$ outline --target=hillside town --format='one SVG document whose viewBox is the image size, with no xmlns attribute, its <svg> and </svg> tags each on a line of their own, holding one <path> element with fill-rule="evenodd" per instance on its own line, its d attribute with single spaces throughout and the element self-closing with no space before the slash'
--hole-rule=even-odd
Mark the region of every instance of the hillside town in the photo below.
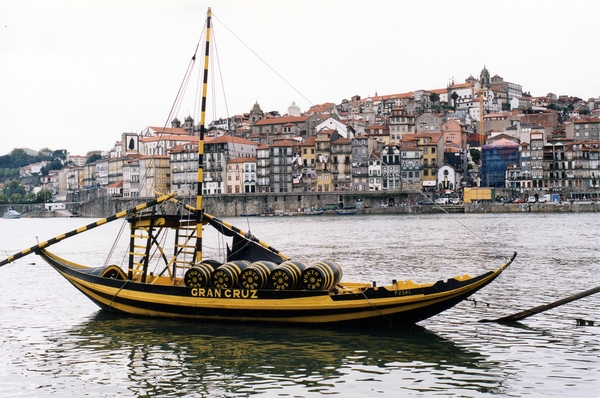
<svg viewBox="0 0 600 398">
<path fill-rule="evenodd" d="M 574 195 L 596 197 L 600 181 L 599 166 L 600 98 L 584 99 L 549 94 L 537 98 L 523 91 L 521 84 L 508 82 L 498 75 L 492 75 L 485 66 L 478 77 L 469 76 L 463 83 L 451 82 L 444 88 L 362 98 L 357 95 L 339 102 L 316 105 L 303 112 L 293 101 L 285 114 L 262 110 L 257 101 L 248 113 L 214 121 L 208 125 L 205 136 L 203 193 L 207 195 L 308 192 L 421 190 L 433 199 L 441 192 L 456 192 L 459 196 L 464 187 L 492 187 L 506 189 L 514 197 L 553 192 L 570 197 Z M 48 172 L 32 190 L 50 190 L 54 197 L 65 200 L 67 193 L 95 189 L 111 196 L 130 198 L 154 197 L 157 192 L 173 191 L 183 196 L 197 193 L 197 169 L 200 126 L 189 116 L 182 122 L 175 118 L 168 127 L 147 126 L 138 133 L 123 132 L 112 149 L 100 153 L 66 157 L 62 168 Z M 35 163 L 22 168 L 20 172 L 22 178 L 39 174 L 45 163 Z"/>
</svg>

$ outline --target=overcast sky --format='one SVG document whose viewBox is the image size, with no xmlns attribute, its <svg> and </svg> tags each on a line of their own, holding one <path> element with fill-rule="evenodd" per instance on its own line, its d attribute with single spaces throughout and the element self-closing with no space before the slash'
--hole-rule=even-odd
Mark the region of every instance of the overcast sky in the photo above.
<svg viewBox="0 0 600 398">
<path fill-rule="evenodd" d="M 600 96 L 600 0 L 544 0 L 538 1 L 452 0 L 215 0 L 211 2 L 186 0 L 56 1 L 0 0 L 0 156 L 17 147 L 66 149 L 73 155 L 111 148 L 123 132 L 139 132 L 147 126 L 164 126 L 189 62 L 202 34 L 208 6 L 212 8 L 216 55 L 213 59 L 218 82 L 214 90 L 216 106 L 207 109 L 207 120 L 248 112 L 257 100 L 264 111 L 278 110 L 283 115 L 293 100 L 305 111 L 313 104 L 336 102 L 357 95 L 364 97 L 446 87 L 452 79 L 460 84 L 470 75 L 477 77 L 485 64 L 492 76 L 498 75 L 538 97 L 551 93 L 587 98 Z M 197 84 L 194 77 L 189 85 L 189 98 L 182 101 L 175 115 L 181 120 L 190 115 L 199 120 L 193 96 Z M 202 67 L 201 48 L 197 65 Z"/>
</svg>

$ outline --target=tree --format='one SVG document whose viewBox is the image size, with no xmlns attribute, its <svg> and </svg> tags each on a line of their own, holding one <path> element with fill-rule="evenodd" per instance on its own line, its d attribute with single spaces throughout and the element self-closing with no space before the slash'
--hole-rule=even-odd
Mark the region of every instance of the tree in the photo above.
<svg viewBox="0 0 600 398">
<path fill-rule="evenodd" d="M 46 147 L 41 149 L 38 152 L 38 156 L 39 160 L 52 161 L 53 159 L 53 151 L 50 149 Z"/>
<path fill-rule="evenodd" d="M 0 203 L 6 204 L 7 202 L 8 204 L 8 196 L 4 194 L 0 194 Z"/>
<path fill-rule="evenodd" d="M 10 197 L 10 202 L 13 203 L 19 203 L 22 201 L 23 197 L 24 196 L 20 193 L 13 193 Z"/>
<path fill-rule="evenodd" d="M 25 197 L 26 192 L 24 187 L 19 184 L 21 183 L 17 180 L 13 180 L 6 184 L 4 191 L 4 192 L 13 202 L 12 197 L 12 196 L 16 194 L 20 195 L 21 199 L 24 195 Z"/>
<path fill-rule="evenodd" d="M 459 97 L 457 93 L 453 91 L 451 95 L 451 98 L 453 101 L 454 108 L 456 109 L 456 104 L 457 100 Z"/>
<path fill-rule="evenodd" d="M 86 164 L 90 164 L 93 163 L 102 158 L 103 157 L 99 154 L 92 154 L 88 159 L 86 162 Z"/>
<path fill-rule="evenodd" d="M 430 93 L 429 97 L 432 104 L 437 104 L 439 102 L 440 98 L 439 94 L 435 93 Z"/>
<path fill-rule="evenodd" d="M 44 203 L 51 202 L 52 200 L 52 191 L 51 191 L 47 189 L 43 189 L 39 191 L 37 195 L 37 202 L 40 203 Z"/>
<path fill-rule="evenodd" d="M 60 160 L 63 164 L 65 160 L 66 162 L 67 155 L 67 151 L 63 149 L 59 150 L 55 150 L 53 153 L 53 160 Z"/>
<path fill-rule="evenodd" d="M 61 161 L 58 159 L 54 159 L 52 162 L 44 166 L 41 170 L 41 175 L 43 176 L 47 176 L 51 170 L 58 170 L 62 169 L 63 165 Z"/>
<path fill-rule="evenodd" d="M 31 192 L 24 196 L 24 201 L 28 203 L 35 203 L 37 200 L 37 195 L 33 192 Z"/>
<path fill-rule="evenodd" d="M 469 148 L 469 151 L 472 159 L 474 163 L 478 164 L 480 162 L 481 158 L 481 152 L 478 150 L 473 148 Z"/>
</svg>

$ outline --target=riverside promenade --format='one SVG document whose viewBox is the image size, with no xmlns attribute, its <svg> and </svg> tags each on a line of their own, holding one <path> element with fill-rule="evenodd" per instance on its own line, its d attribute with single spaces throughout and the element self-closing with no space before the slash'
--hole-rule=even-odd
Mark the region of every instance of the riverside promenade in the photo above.
<svg viewBox="0 0 600 398">
<path fill-rule="evenodd" d="M 263 206 L 258 206 L 249 199 L 236 201 L 224 200 L 224 196 L 210 196 L 205 198 L 205 209 L 208 213 L 221 217 L 252 216 L 307 216 L 303 210 L 313 208 L 323 208 L 325 214 L 336 214 L 336 209 L 348 206 L 356 206 L 356 215 L 417 214 L 446 213 L 456 214 L 481 213 L 564 213 L 600 212 L 600 202 L 566 202 L 506 204 L 493 202 L 438 206 L 401 203 L 397 205 L 374 203 L 370 204 L 365 200 L 343 206 L 342 202 L 320 206 L 318 204 L 294 206 L 284 201 L 277 201 L 270 204 L 261 199 Z M 86 202 L 66 202 L 66 211 L 46 211 L 43 204 L 0 204 L 0 212 L 4 213 L 9 207 L 21 213 L 23 218 L 77 217 L 104 218 L 146 201 L 140 198 L 134 201 L 121 198 L 98 197 Z M 164 213 L 173 214 L 178 210 L 174 204 L 168 202 L 164 207 Z"/>
</svg>

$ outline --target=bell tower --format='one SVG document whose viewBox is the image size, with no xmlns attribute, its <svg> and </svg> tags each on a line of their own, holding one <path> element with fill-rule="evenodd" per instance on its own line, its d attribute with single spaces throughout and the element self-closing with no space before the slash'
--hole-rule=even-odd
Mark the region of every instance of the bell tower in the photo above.
<svg viewBox="0 0 600 398">
<path fill-rule="evenodd" d="M 484 67 L 481 72 L 480 75 L 480 81 L 483 87 L 485 88 L 489 88 L 491 83 L 490 79 L 490 75 L 489 72 L 485 66 L 484 64 Z"/>
</svg>

